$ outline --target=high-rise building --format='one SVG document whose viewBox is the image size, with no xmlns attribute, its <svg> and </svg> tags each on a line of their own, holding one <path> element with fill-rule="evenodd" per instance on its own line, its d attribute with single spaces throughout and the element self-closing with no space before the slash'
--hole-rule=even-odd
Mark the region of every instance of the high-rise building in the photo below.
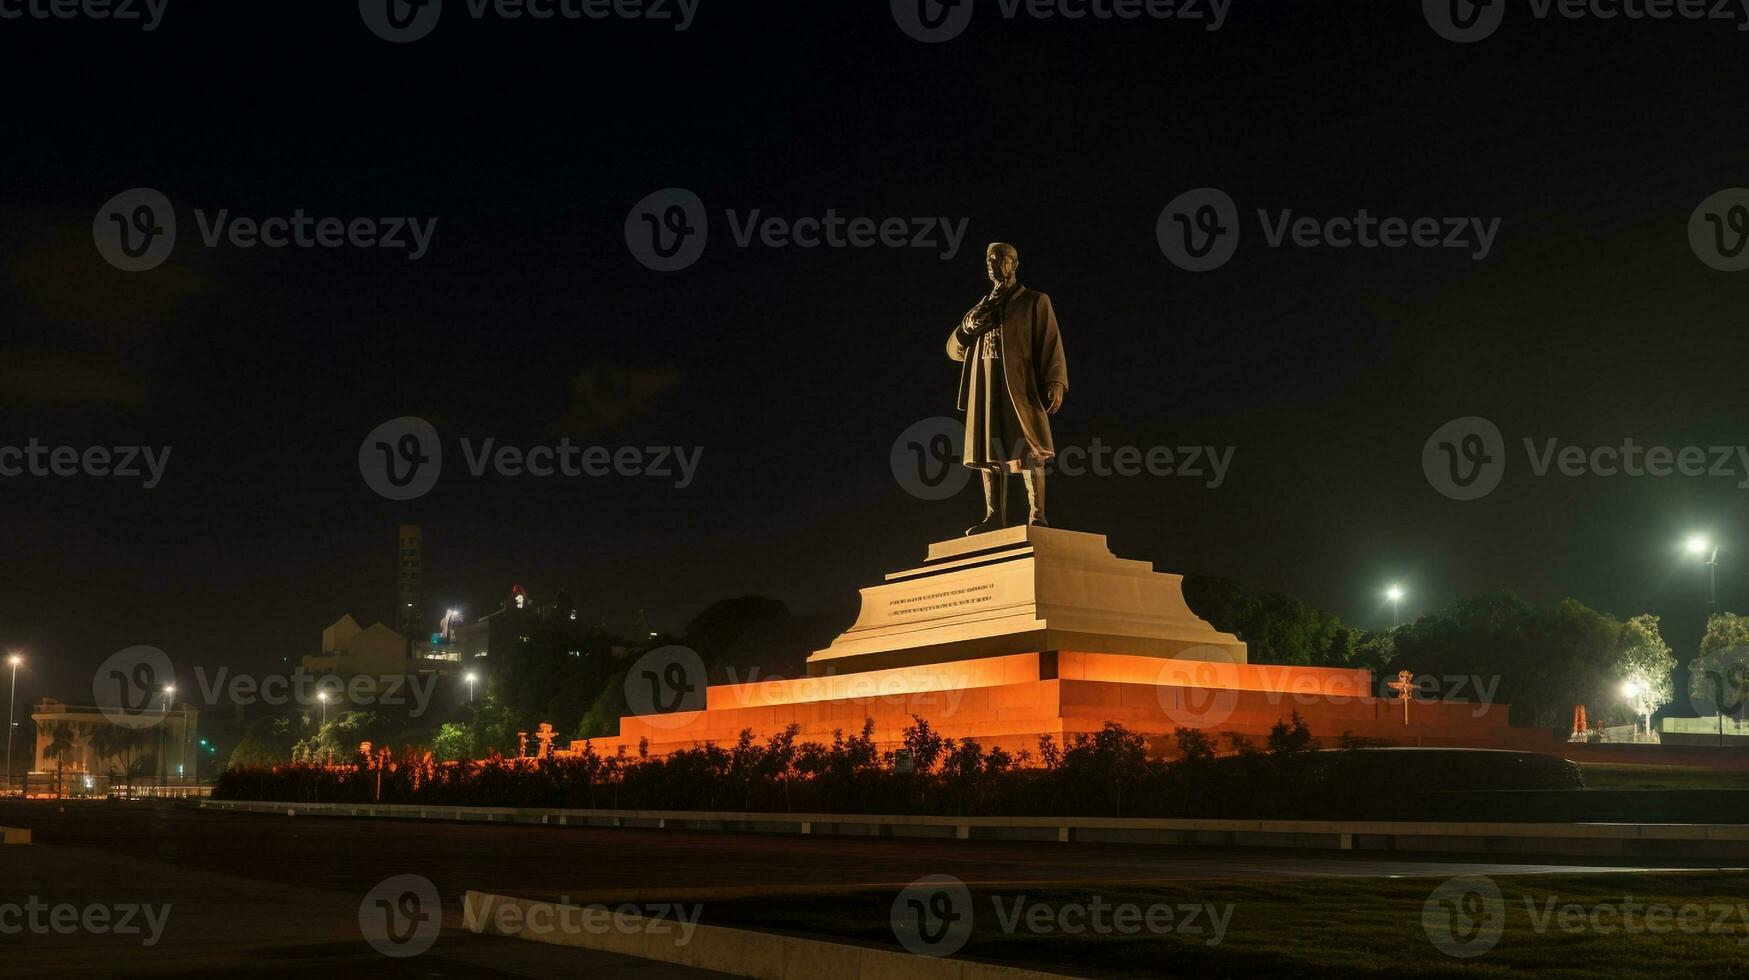
<svg viewBox="0 0 1749 980">
<path fill-rule="evenodd" d="M 395 621 L 398 625 L 398 632 L 407 639 L 409 646 L 407 653 L 411 655 L 411 645 L 419 638 L 430 633 L 426 623 L 422 583 L 422 560 L 423 542 L 422 527 L 417 524 L 400 524 L 397 533 L 398 589 Z"/>
</svg>

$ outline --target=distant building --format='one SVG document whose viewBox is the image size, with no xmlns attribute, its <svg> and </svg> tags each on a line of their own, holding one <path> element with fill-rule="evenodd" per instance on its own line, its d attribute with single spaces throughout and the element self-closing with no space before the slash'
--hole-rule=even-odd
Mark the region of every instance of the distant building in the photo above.
<svg viewBox="0 0 1749 980">
<path fill-rule="evenodd" d="M 398 583 L 395 621 L 404 640 L 403 655 L 413 655 L 413 644 L 428 631 L 422 580 L 423 562 L 423 528 L 417 524 L 400 524 L 397 530 L 397 575 Z"/>
<path fill-rule="evenodd" d="M 131 768 L 141 771 L 134 781 L 170 784 L 195 781 L 196 776 L 198 710 L 186 704 L 170 704 L 155 716 L 149 712 L 140 718 L 142 725 L 122 725 L 111 721 L 99 707 L 70 705 L 45 697 L 31 712 L 37 736 L 32 764 L 32 782 L 57 774 L 63 779 L 87 776 L 115 783 L 123 780 Z"/>
<path fill-rule="evenodd" d="M 550 602 L 538 604 L 522 586 L 516 584 L 497 610 L 454 628 L 452 648 L 458 653 L 460 663 L 465 665 L 492 658 L 499 658 L 529 640 L 535 631 L 565 633 L 581 639 L 589 632 L 578 622 L 576 609 L 566 591 L 560 590 Z"/>
<path fill-rule="evenodd" d="M 437 631 L 415 642 L 413 654 L 414 667 L 419 672 L 447 675 L 457 668 L 462 658 L 456 640 L 456 630 L 461 624 L 461 611 L 457 609 L 448 609 Z"/>
<path fill-rule="evenodd" d="M 322 645 L 320 653 L 304 656 L 301 663 L 305 671 L 316 674 L 330 674 L 346 677 L 361 675 L 385 676 L 412 673 L 407 637 L 379 622 L 365 628 L 349 613 L 322 631 Z"/>
</svg>

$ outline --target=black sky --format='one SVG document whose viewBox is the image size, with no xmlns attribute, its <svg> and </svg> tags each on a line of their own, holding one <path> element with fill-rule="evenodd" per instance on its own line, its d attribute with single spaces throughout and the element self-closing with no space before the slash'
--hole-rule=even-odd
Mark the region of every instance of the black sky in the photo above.
<svg viewBox="0 0 1749 980">
<path fill-rule="evenodd" d="M 20 693 L 82 698 L 93 666 L 120 647 L 152 643 L 182 663 L 262 670 L 316 648 L 320 629 L 343 613 L 388 615 L 394 522 L 426 524 L 430 602 L 480 612 L 512 583 L 573 591 L 586 617 L 677 628 L 712 599 L 763 592 L 804 611 L 851 606 L 857 590 L 973 521 L 975 490 L 946 504 L 914 500 L 888 472 L 893 439 L 917 419 L 952 413 L 956 374 L 941 341 L 982 289 L 982 243 L 1016 242 L 1024 281 L 1054 297 L 1072 376 L 1057 442 L 1235 447 L 1226 485 L 1144 477 L 1059 480 L 1053 504 L 1058 525 L 1107 533 L 1120 555 L 1294 592 L 1362 627 L 1385 625 L 1379 589 L 1403 581 L 1410 615 L 1486 589 L 1577 599 L 1619 616 L 1655 611 L 1685 662 L 1705 616 L 1705 573 L 1674 546 L 1694 528 L 1723 541 L 1720 606 L 1749 612 L 1744 470 L 1729 478 L 1532 477 L 1520 442 L 1746 445 L 1743 331 L 1749 276 L 1709 270 L 1688 246 L 1689 212 L 1713 192 L 1749 183 L 1749 36 L 1722 22 L 1535 21 L 1516 6 L 1496 37 L 1458 46 L 1431 31 L 1417 3 L 1237 3 L 1220 32 L 1181 22 L 1006 21 L 984 0 L 965 35 L 935 46 L 906 38 L 884 3 L 704 2 L 688 32 L 643 22 L 471 21 L 457 0 L 430 38 L 394 46 L 366 31 L 355 4 L 172 2 L 156 32 L 87 21 L 0 20 L 6 152 L 1 156 L 0 445 L 173 445 L 161 487 L 118 479 L 0 478 L 0 641 L 32 656 Z M 473 479 L 461 474 L 457 437 L 550 445 L 577 415 L 572 379 L 631 379 L 646 371 L 676 377 L 585 438 L 603 445 L 703 446 L 697 481 Z M 1268 249 L 1256 232 L 1256 208 L 1328 215 L 1499 216 L 1499 239 L 1486 261 L 1452 250 Z M 194 208 L 251 215 L 436 216 L 435 242 L 420 262 L 391 251 L 199 248 Z M 813 217 L 840 215 L 967 218 L 967 246 L 949 262 L 931 250 L 735 248 L 722 211 Z M 453 454 L 435 491 L 405 505 L 381 499 L 361 481 L 355 454 L 367 431 L 400 414 L 430 418 Z M 1221 187 L 1247 216 L 1246 238 L 1227 267 L 1196 276 L 1169 265 L 1153 238 L 1159 210 L 1182 190 Z M 1421 474 L 1421 445 L 1442 422 L 1473 414 L 1496 421 L 1512 455 L 1501 488 L 1479 502 L 1448 501 Z M 169 195 L 182 228 L 172 260 L 145 274 L 112 269 L 91 243 L 92 216 L 116 192 L 146 185 Z M 711 245 L 693 268 L 663 275 L 638 264 L 622 238 L 627 211 L 651 190 L 688 187 L 711 209 Z"/>
</svg>

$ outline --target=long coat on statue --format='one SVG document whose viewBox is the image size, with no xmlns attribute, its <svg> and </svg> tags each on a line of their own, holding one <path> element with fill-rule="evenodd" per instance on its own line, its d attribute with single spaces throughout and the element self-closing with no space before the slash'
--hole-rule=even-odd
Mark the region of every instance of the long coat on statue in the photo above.
<svg viewBox="0 0 1749 980">
<path fill-rule="evenodd" d="M 1049 384 L 1060 383 L 1067 389 L 1066 363 L 1057 321 L 1048 295 L 1018 285 L 1003 304 L 999 329 L 996 334 L 1006 392 L 1025 439 L 1027 452 L 1039 463 L 1056 455 L 1045 400 Z M 979 397 L 980 347 L 991 338 L 981 337 L 968 346 L 957 327 L 949 336 L 946 346 L 949 358 L 963 363 L 956 407 L 967 412 L 967 434 L 964 462 L 968 465 L 988 465 L 972 434 L 988 430 L 990 420 L 983 415 L 991 411 L 988 397 Z M 1000 392 L 991 390 L 986 396 L 1000 397 Z"/>
</svg>

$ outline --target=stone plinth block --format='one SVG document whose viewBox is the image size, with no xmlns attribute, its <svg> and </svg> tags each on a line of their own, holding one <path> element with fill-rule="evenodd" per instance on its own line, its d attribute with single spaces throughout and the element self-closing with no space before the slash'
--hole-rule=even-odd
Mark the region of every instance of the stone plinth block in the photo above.
<svg viewBox="0 0 1749 980">
<path fill-rule="evenodd" d="M 1057 650 L 1240 664 L 1247 663 L 1246 645 L 1234 635 L 1217 631 L 1188 608 L 1182 594 L 1182 575 L 1157 572 L 1149 562 L 1117 558 L 1109 549 L 1104 535 L 1041 527 L 1021 526 L 931 544 L 924 565 L 886 575 L 884 583 L 861 589 L 861 613 L 850 629 L 808 659 L 809 674 L 817 676 Z"/>
</svg>

